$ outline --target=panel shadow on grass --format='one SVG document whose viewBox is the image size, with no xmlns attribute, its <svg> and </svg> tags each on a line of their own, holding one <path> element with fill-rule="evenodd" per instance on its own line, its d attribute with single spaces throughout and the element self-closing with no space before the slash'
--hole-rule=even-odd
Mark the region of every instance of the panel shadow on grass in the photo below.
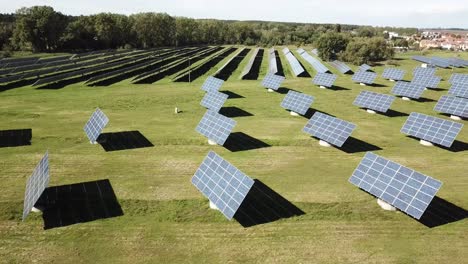
<svg viewBox="0 0 468 264">
<path fill-rule="evenodd" d="M 278 69 L 277 73 L 275 73 L 276 75 L 285 76 L 284 74 L 284 70 L 283 65 L 281 59 L 277 50 L 275 50 L 275 54 L 277 65 L 277 71 Z"/>
<path fill-rule="evenodd" d="M 280 94 L 286 94 L 290 91 L 299 92 L 297 91 L 296 90 L 284 87 L 279 87 L 281 88 L 277 88 L 279 89 L 275 91 Z"/>
<path fill-rule="evenodd" d="M 260 140 L 250 136 L 242 132 L 235 132 L 230 134 L 223 146 L 227 149 L 232 152 L 244 151 L 263 148 L 271 147 L 272 146 Z"/>
<path fill-rule="evenodd" d="M 455 152 L 460 152 L 467 151 L 468 149 L 468 143 L 456 140 L 455 139 L 450 148 L 440 145 L 434 143 L 434 147 L 438 147 L 444 149 L 448 151 Z M 416 137 L 407 135 L 406 137 L 417 141 L 418 142 L 420 142 L 422 140 Z"/>
<path fill-rule="evenodd" d="M 228 90 L 224 91 L 220 91 L 220 92 L 225 94 L 229 96 L 228 99 L 235 99 L 246 98 L 244 97 L 243 96 L 238 94 L 231 91 L 227 91 Z"/>
<path fill-rule="evenodd" d="M 219 112 L 220 114 L 230 118 L 239 117 L 245 117 L 252 116 L 254 115 L 237 107 L 222 107 Z"/>
<path fill-rule="evenodd" d="M 243 227 L 249 227 L 272 222 L 280 219 L 303 215 L 306 213 L 303 211 L 270 188 L 259 180 L 256 179 L 251 189 L 240 206 L 234 217 Z"/>
<path fill-rule="evenodd" d="M 45 190 L 36 204 L 36 207 L 43 209 L 44 229 L 48 229 L 72 225 L 78 223 L 83 223 L 101 219 L 111 218 L 123 215 L 123 211 L 117 199 L 109 179 L 51 187 L 49 187 Z"/>
<path fill-rule="evenodd" d="M 410 116 L 406 113 L 397 111 L 396 110 L 388 109 L 386 113 L 382 113 L 382 115 L 384 115 L 388 117 L 403 117 Z"/>
<path fill-rule="evenodd" d="M 143 135 L 138 131 L 124 131 L 126 132 L 104 133 L 98 137 L 97 141 L 103 148 L 106 152 L 124 150 L 134 149 L 141 148 L 154 147 L 154 145 Z"/>
<path fill-rule="evenodd" d="M 331 87 L 327 88 L 328 90 L 339 91 L 344 91 L 351 90 L 351 89 L 339 86 L 334 85 Z"/>
<path fill-rule="evenodd" d="M 355 153 L 362 152 L 375 151 L 382 150 L 382 148 L 353 137 L 349 137 L 343 145 L 343 146 L 339 148 L 341 150 L 347 153 Z"/>
<path fill-rule="evenodd" d="M 420 219 L 417 221 L 428 227 L 432 228 L 459 221 L 463 220 L 468 218 L 468 211 L 437 196 L 435 196 Z"/>
<path fill-rule="evenodd" d="M 32 133 L 32 129 L 16 129 L 12 130 L 4 130 L 0 131 L 0 148 L 7 147 L 13 147 L 26 146 L 31 145 Z"/>
</svg>

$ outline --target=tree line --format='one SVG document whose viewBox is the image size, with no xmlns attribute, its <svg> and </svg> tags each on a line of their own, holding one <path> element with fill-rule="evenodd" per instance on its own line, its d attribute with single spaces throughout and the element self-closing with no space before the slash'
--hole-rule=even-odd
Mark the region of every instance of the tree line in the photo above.
<svg viewBox="0 0 468 264">
<path fill-rule="evenodd" d="M 352 53 L 357 52 L 361 54 L 377 53 L 363 50 L 363 43 L 365 47 L 375 47 L 382 44 L 386 47 L 384 31 L 392 31 L 402 34 L 409 35 L 418 33 L 416 28 L 398 28 L 332 24 L 292 23 L 253 21 L 230 21 L 210 19 L 198 19 L 171 16 L 165 13 L 156 13 L 152 12 L 129 15 L 124 15 L 111 13 L 102 13 L 84 16 L 68 16 L 56 11 L 51 6 L 34 6 L 21 8 L 14 14 L 0 14 L 0 50 L 9 51 L 55 52 L 62 51 L 75 51 L 105 49 L 155 48 L 153 47 L 172 46 L 236 44 L 247 45 L 257 45 L 267 47 L 278 45 L 294 45 L 299 46 L 311 44 L 319 46 L 322 58 L 331 59 L 334 55 L 346 60 L 352 60 Z M 370 59 L 382 58 L 388 56 L 388 50 L 384 50 L 384 56 L 377 55 Z M 331 50 L 323 45 L 327 40 Z"/>
</svg>

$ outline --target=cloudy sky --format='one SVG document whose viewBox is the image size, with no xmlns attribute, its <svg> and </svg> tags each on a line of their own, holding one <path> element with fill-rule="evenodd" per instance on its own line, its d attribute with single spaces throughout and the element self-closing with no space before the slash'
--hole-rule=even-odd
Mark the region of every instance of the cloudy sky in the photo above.
<svg viewBox="0 0 468 264">
<path fill-rule="evenodd" d="M 174 16 L 184 16 L 196 18 L 208 18 L 242 20 L 259 20 L 297 22 L 354 24 L 383 26 L 434 27 L 449 27 L 468 28 L 468 0 L 346 0 L 327 0 L 323 1 L 313 0 L 232 0 L 228 1 L 220 0 L 156 0 L 152 1 L 134 0 L 129 1 L 107 0 L 11 0 L 0 0 L 0 13 L 12 13 L 20 7 L 38 5 L 48 5 L 63 13 L 72 15 L 91 14 L 102 12 L 109 12 L 127 14 L 142 12 L 165 12 Z"/>
</svg>

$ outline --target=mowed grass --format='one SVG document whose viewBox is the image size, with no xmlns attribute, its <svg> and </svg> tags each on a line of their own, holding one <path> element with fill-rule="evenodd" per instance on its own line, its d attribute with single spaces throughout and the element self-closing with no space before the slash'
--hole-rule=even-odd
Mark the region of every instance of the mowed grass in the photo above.
<svg viewBox="0 0 468 264">
<path fill-rule="evenodd" d="M 267 143 L 270 147 L 233 153 L 220 146 L 209 146 L 204 138 L 194 130 L 205 110 L 199 103 L 204 94 L 200 89 L 206 75 L 191 83 L 175 83 L 165 80 L 149 85 L 133 85 L 128 80 L 106 87 L 88 87 L 80 83 L 57 90 L 39 90 L 29 86 L 0 92 L 0 130 L 26 128 L 33 128 L 32 146 L 0 148 L 0 263 L 310 263 L 464 263 L 468 257 L 468 220 L 463 220 L 430 229 L 401 212 L 382 211 L 373 197 L 348 183 L 348 179 L 366 152 L 347 153 L 335 148 L 321 148 L 316 140 L 301 131 L 308 119 L 293 116 L 279 106 L 285 94 L 265 92 L 259 81 L 239 81 L 239 75 L 250 56 L 247 56 L 222 89 L 239 94 L 242 98 L 228 100 L 225 106 L 240 108 L 252 116 L 236 117 L 235 132 L 242 132 Z M 444 183 L 437 196 L 468 210 L 467 151 L 453 152 L 437 147 L 428 148 L 398 132 L 408 116 L 389 117 L 382 115 L 370 115 L 351 104 L 362 89 L 389 94 L 394 83 L 379 78 L 385 66 L 376 67 L 378 87 L 363 87 L 352 82 L 350 75 L 343 75 L 328 67 L 339 76 L 336 85 L 345 89 L 335 91 L 319 89 L 311 84 L 311 78 L 292 78 L 289 64 L 279 49 L 286 76 L 285 87 L 315 96 L 313 108 L 354 123 L 358 126 L 352 137 L 381 148 L 376 153 L 440 180 Z M 304 211 L 305 215 L 247 228 L 234 221 L 227 221 L 220 212 L 209 209 L 208 202 L 189 180 L 209 150 L 215 151 L 251 177 L 260 180 Z M 103 179 L 109 179 L 124 212 L 123 216 L 44 231 L 41 215 L 31 213 L 26 222 L 21 222 L 25 182 L 47 148 L 50 154 L 51 176 L 49 187 Z M 106 152 L 98 145 L 89 144 L 82 127 L 96 107 L 100 107 L 111 120 L 103 132 L 139 131 L 155 145 L 151 148 Z M 407 115 L 414 111 L 449 119 L 432 110 L 437 100 L 447 92 L 452 71 L 438 69 L 438 75 L 443 76 L 442 91 L 424 91 L 425 102 L 395 100 L 392 109 Z M 411 78 L 410 72 L 418 63 L 409 59 L 411 53 L 398 56 L 399 67 L 408 70 L 407 81 Z M 457 140 L 468 143 L 468 121 L 459 121 L 466 125 Z M 260 78 L 266 74 L 268 53 L 265 49 Z M 306 62 L 297 56 L 313 77 L 316 73 Z M 451 56 L 449 52 L 437 52 L 430 55 Z M 183 113 L 173 114 L 177 106 Z M 461 68 L 453 71 L 467 73 Z M 215 66 L 208 74 L 216 72 Z"/>
</svg>

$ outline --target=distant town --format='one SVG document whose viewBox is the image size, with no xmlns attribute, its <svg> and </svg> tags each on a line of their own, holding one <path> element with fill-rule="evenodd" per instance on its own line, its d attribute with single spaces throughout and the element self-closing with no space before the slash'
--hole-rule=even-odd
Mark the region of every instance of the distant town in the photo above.
<svg viewBox="0 0 468 264">
<path fill-rule="evenodd" d="M 390 40 L 394 40 L 401 39 L 413 44 L 411 46 L 415 49 L 425 50 L 426 49 L 438 49 L 456 51 L 468 51 L 468 31 L 458 30 L 420 30 L 419 34 L 415 34 L 410 36 L 406 36 L 400 35 L 396 32 L 392 32 L 384 31 L 384 33 Z M 395 46 L 395 49 L 404 51 L 408 47 L 400 46 Z"/>
</svg>

